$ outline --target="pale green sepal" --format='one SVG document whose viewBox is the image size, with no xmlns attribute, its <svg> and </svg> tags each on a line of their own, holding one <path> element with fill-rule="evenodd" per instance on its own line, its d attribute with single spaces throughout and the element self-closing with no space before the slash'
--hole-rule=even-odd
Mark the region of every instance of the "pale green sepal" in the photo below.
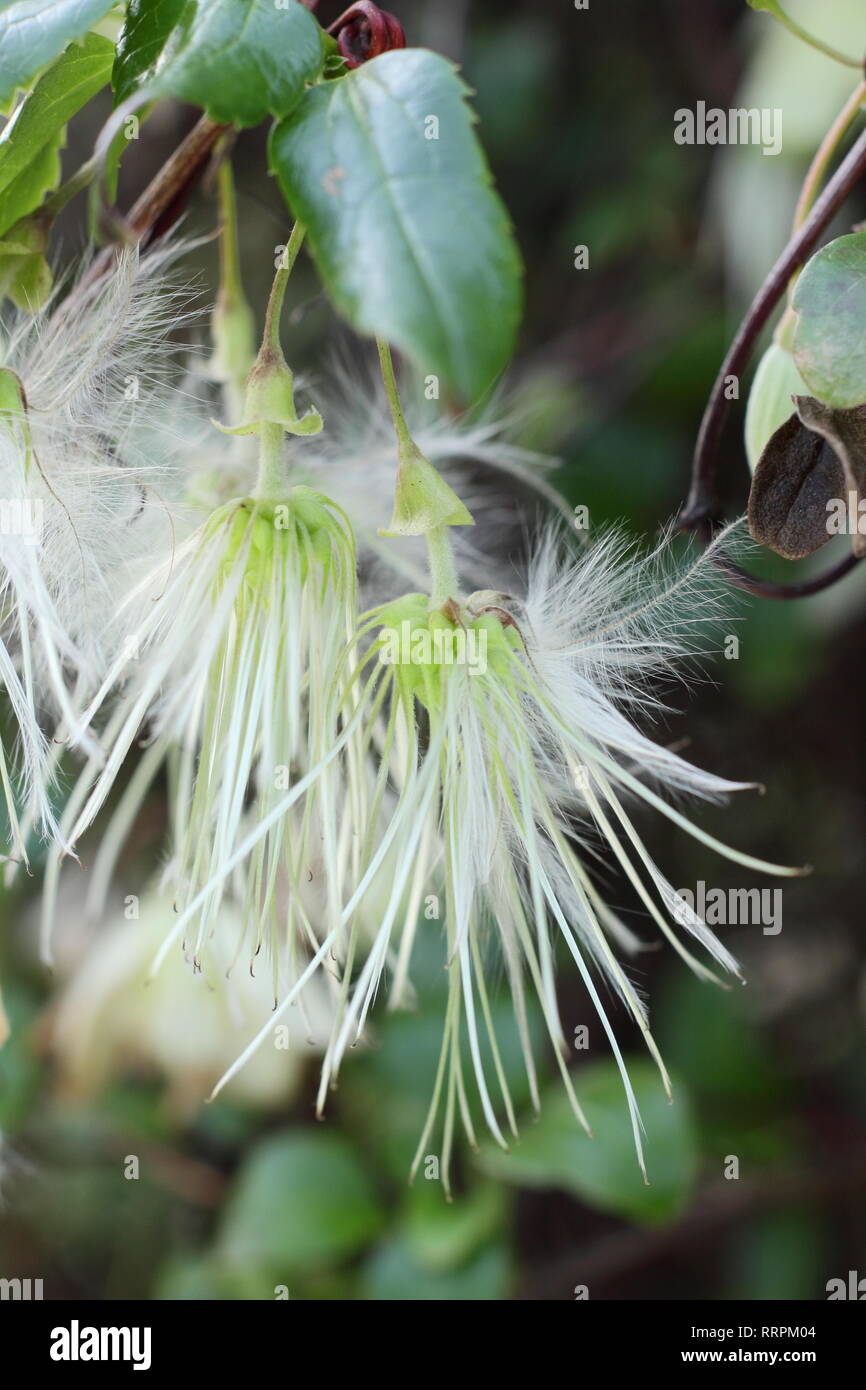
<svg viewBox="0 0 866 1390">
<path fill-rule="evenodd" d="M 264 357 L 260 356 L 251 371 L 247 382 L 243 420 L 238 426 L 230 427 L 213 422 L 224 434 L 245 435 L 259 433 L 262 423 L 278 424 L 289 434 L 307 436 L 318 434 L 323 428 L 322 417 L 315 408 L 310 408 L 302 417 L 298 417 L 294 399 L 294 380 L 292 371 L 284 361 L 272 353 Z"/>
<path fill-rule="evenodd" d="M 796 410 L 793 396 L 810 394 L 791 354 L 780 342 L 773 341 L 767 349 L 758 367 L 748 399 L 745 424 L 745 440 L 749 467 L 753 473 L 767 444 L 780 426 L 785 423 Z"/>
<path fill-rule="evenodd" d="M 452 489 L 411 440 L 400 448 L 400 460 L 395 491 L 394 511 L 389 528 L 379 531 L 382 536 L 423 535 L 443 525 L 452 526 L 474 525 L 474 518 Z"/>
<path fill-rule="evenodd" d="M 16 374 L 7 368 L 0 368 L 0 413 L 23 413 L 22 389 L 20 381 Z"/>
<path fill-rule="evenodd" d="M 6 368 L 0 368 L 0 418 L 8 429 L 13 430 L 20 429 L 24 445 L 24 474 L 28 474 L 32 458 L 32 443 L 23 388 L 20 380 L 14 372 Z"/>
<path fill-rule="evenodd" d="M 282 421 L 267 421 L 255 420 L 233 427 L 225 426 L 211 418 L 211 423 L 224 434 L 235 436 L 258 434 L 262 423 L 280 423 L 286 432 L 298 436 L 309 436 L 317 434 L 322 431 L 323 425 L 322 416 L 312 407 L 304 416 L 292 422 Z"/>
</svg>

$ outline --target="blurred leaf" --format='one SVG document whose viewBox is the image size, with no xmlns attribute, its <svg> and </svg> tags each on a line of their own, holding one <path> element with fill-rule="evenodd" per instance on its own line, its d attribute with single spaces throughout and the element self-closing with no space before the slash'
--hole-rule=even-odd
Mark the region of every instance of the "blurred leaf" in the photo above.
<svg viewBox="0 0 866 1390">
<path fill-rule="evenodd" d="M 810 624 L 802 606 L 794 603 L 765 603 L 754 605 L 749 611 L 748 628 L 743 635 L 739 660 L 730 662 L 729 680 L 736 696 L 752 711 L 774 710 L 795 698 L 813 678 L 813 672 L 821 667 L 824 645 L 830 634 L 824 625 L 819 630 Z"/>
<path fill-rule="evenodd" d="M 671 977 L 658 1005 L 654 1029 L 662 1054 L 695 1095 L 705 1094 L 714 1100 L 721 1096 L 733 1098 L 760 1097 L 779 1094 L 781 1080 L 769 1063 L 757 1031 L 745 1015 L 735 990 L 723 991 L 678 970 Z"/>
<path fill-rule="evenodd" d="M 368 1114 L 375 1107 L 377 1155 L 397 1181 L 406 1181 L 430 1102 L 442 1040 L 443 1016 L 436 992 L 445 975 L 440 954 L 430 983 L 431 993 L 422 995 L 425 1005 L 418 1014 L 398 1013 L 382 1017 L 369 1049 L 341 1079 L 342 1106 L 360 1127 L 366 1127 Z M 490 1005 L 503 1071 L 516 1107 L 528 1102 L 529 1088 L 511 1001 L 494 999 Z M 529 1034 L 535 1046 L 544 1032 L 538 1009 L 528 1005 Z M 489 1075 L 493 1068 L 489 1042 L 485 1034 L 479 1041 L 483 1064 Z M 471 1070 L 468 1046 L 464 1039 L 464 1065 Z M 539 1062 L 543 1062 L 543 1052 L 538 1048 Z"/>
<path fill-rule="evenodd" d="M 441 1016 L 428 1014 L 423 1016 L 402 1014 L 387 1017 L 380 1021 L 370 1052 L 356 1060 L 341 1079 L 341 1106 L 344 1114 L 360 1134 L 368 1131 L 370 1114 L 376 1114 L 375 1140 L 377 1157 L 396 1182 L 406 1181 L 428 1107 L 442 1035 Z"/>
<path fill-rule="evenodd" d="M 105 1087 L 100 1093 L 97 1101 L 92 1102 L 90 1115 L 86 1104 L 75 1112 L 83 1117 L 84 1123 L 93 1132 L 102 1124 L 114 1129 L 115 1133 L 124 1133 L 162 1142 L 170 1143 L 177 1129 L 177 1117 L 172 1117 L 166 1103 L 164 1090 L 157 1080 L 139 1076 L 132 1082 L 119 1082 Z"/>
<path fill-rule="evenodd" d="M 17 1209 L 83 1292 L 97 1288 L 101 1297 L 111 1300 L 120 1293 L 129 1298 L 149 1297 L 152 1273 L 164 1256 L 166 1231 L 178 1205 L 166 1192 L 148 1179 L 147 1163 L 143 1161 L 141 1180 L 128 1180 L 124 1177 L 122 1152 L 111 1165 L 88 1158 L 80 1165 L 72 1166 L 63 1148 L 55 1147 L 51 1157 L 40 1163 L 30 1182 L 18 1184 Z"/>
<path fill-rule="evenodd" d="M 603 428 L 588 431 L 588 437 L 579 439 L 570 456 L 566 494 L 571 502 L 588 506 L 591 520 L 607 518 L 626 518 L 637 528 L 648 529 L 657 524 L 660 509 L 668 505 L 665 499 L 679 497 L 682 489 L 684 445 L 667 427 L 661 427 L 654 421 L 618 412 L 613 419 L 604 422 Z"/>
<path fill-rule="evenodd" d="M 646 1131 L 645 1148 L 650 1185 L 645 1185 L 639 1168 L 622 1082 L 614 1060 L 593 1063 L 573 1073 L 577 1093 L 596 1138 L 590 1139 L 574 1117 L 565 1092 L 557 1087 L 543 1096 L 541 1114 L 537 1122 L 527 1125 L 513 1150 L 506 1154 L 488 1142 L 482 1149 L 479 1162 L 486 1172 L 509 1182 L 530 1187 L 554 1187 L 569 1191 L 591 1205 L 646 1223 L 668 1221 L 680 1212 L 688 1200 L 697 1168 L 696 1141 L 685 1086 L 674 1084 L 675 1104 L 668 1104 L 657 1070 L 648 1062 L 642 1059 L 629 1062 L 629 1072 Z"/>
<path fill-rule="evenodd" d="M 506 1210 L 505 1193 L 499 1185 L 486 1181 L 451 1202 L 446 1201 L 440 1183 L 419 1179 L 411 1190 L 406 1202 L 401 1231 L 408 1251 L 419 1265 L 432 1272 L 447 1270 L 465 1263 L 479 1248 L 502 1229 Z"/>
<path fill-rule="evenodd" d="M 813 1212 L 806 1209 L 773 1213 L 755 1218 L 739 1234 L 727 1260 L 729 1297 L 747 1301 L 779 1300 L 794 1301 L 813 1299 L 821 1282 L 818 1272 L 821 1267 L 822 1246 L 819 1227 Z"/>
<path fill-rule="evenodd" d="M 543 15 L 533 14 L 528 18 L 518 15 L 511 16 L 508 24 L 489 29 L 475 40 L 468 65 L 486 150 L 499 149 L 511 159 L 525 152 L 537 157 L 539 134 L 547 128 L 553 91 L 557 45 L 551 27 L 545 27 Z"/>
<path fill-rule="evenodd" d="M 866 233 L 858 232 L 834 240 L 814 255 L 801 274 L 794 292 L 793 307 L 798 317 L 793 347 L 796 365 L 812 393 L 827 404 L 839 409 L 853 408 L 866 401 Z"/>
<path fill-rule="evenodd" d="M 204 1254 L 186 1253 L 170 1257 L 161 1270 L 152 1296 L 159 1300 L 182 1301 L 277 1301 L 277 1286 L 271 1276 L 261 1269 L 244 1265 L 226 1267 L 212 1251 Z M 289 1298 L 293 1297 L 293 1289 L 288 1289 Z M 329 1296 L 324 1289 L 321 1296 Z"/>
<path fill-rule="evenodd" d="M 364 1062 L 374 1074 L 378 1085 L 382 1084 L 404 1100 L 420 1091 L 425 1109 L 429 1099 L 427 1081 L 432 1085 L 442 1043 L 443 1017 L 439 1009 L 433 1006 L 421 1014 L 394 1014 L 382 1020 L 377 1041 Z M 529 1086 L 513 1007 L 510 1000 L 494 999 L 491 1004 L 491 1016 L 506 1082 L 517 1106 L 529 1097 Z M 530 1039 L 535 1045 L 544 1032 L 539 1009 L 530 1005 L 527 1010 Z M 478 1039 L 483 1067 L 492 1073 L 493 1061 L 489 1040 L 486 1035 Z M 464 1066 L 472 1066 L 467 1042 L 463 1050 Z"/>
<path fill-rule="evenodd" d="M 13 0 L 0 9 L 0 110 L 8 110 L 17 88 L 22 87 L 41 69 L 58 56 L 70 41 L 83 35 L 90 25 L 103 17 L 113 6 L 105 0 L 53 0 L 49 6 L 40 0 Z"/>
<path fill-rule="evenodd" d="M 741 1175 L 748 1177 L 758 1169 L 788 1168 L 795 1166 L 802 1151 L 805 1136 L 787 1118 L 770 1113 L 762 1106 L 754 1114 L 748 1114 L 748 1106 L 733 1104 L 715 1106 L 709 1102 L 701 1116 L 702 1150 L 710 1171 L 723 1174 L 729 1156 L 737 1157 L 741 1166 Z"/>
<path fill-rule="evenodd" d="M 509 398 L 514 419 L 514 428 L 510 436 L 515 444 L 554 457 L 565 439 L 592 423 L 592 407 L 590 394 L 577 383 L 563 368 L 545 364 L 536 369 L 527 370 L 510 392 Z"/>
<path fill-rule="evenodd" d="M 360 333 L 381 335 L 412 357 L 424 374 L 436 374 L 467 399 L 478 399 L 505 367 L 513 349 L 521 305 L 521 266 L 505 209 L 494 190 L 466 101 L 467 89 L 447 60 L 425 49 L 387 52 L 337 80 L 312 89 L 295 112 L 272 130 L 269 159 L 291 210 L 307 227 L 310 247 L 332 301 Z"/>
<path fill-rule="evenodd" d="M 209 1256 L 189 1255 L 177 1255 L 169 1258 L 159 1274 L 152 1296 L 155 1300 L 174 1301 L 218 1301 L 226 1297 L 226 1286 L 218 1265 Z"/>
<path fill-rule="evenodd" d="M 258 1120 L 257 1109 L 233 1104 L 229 1098 L 224 1096 L 220 1098 L 220 1104 L 203 1106 L 195 1116 L 194 1125 L 195 1134 L 211 1149 L 232 1153 L 248 1145 L 254 1136 Z"/>
<path fill-rule="evenodd" d="M 272 0 L 189 0 L 179 25 L 172 32 L 152 79 L 147 79 L 140 88 L 151 96 L 171 96 L 202 107 L 213 121 L 245 127 L 259 124 L 268 114 L 278 117 L 289 115 L 304 94 L 305 84 L 319 76 L 324 58 L 322 31 L 310 12 L 294 0 L 288 0 L 288 8 L 277 8 Z"/>
<path fill-rule="evenodd" d="M 170 34 L 177 24 L 186 4 L 186 0 L 129 0 L 124 24 L 118 43 L 112 73 L 112 84 L 116 105 L 130 96 L 142 79 L 152 68 L 163 49 Z"/>
<path fill-rule="evenodd" d="M 255 1148 L 242 1167 L 223 1219 L 218 1245 L 219 1254 L 231 1265 L 255 1264 L 278 1273 L 341 1259 L 357 1251 L 378 1232 L 384 1215 L 373 1188 L 349 1143 L 335 1134 L 297 1132 L 266 1139 Z"/>
<path fill-rule="evenodd" d="M 0 1051 L 0 1131 L 11 1135 L 18 1130 L 27 1116 L 39 1091 L 41 1080 L 41 1070 L 33 1045 L 34 1003 L 9 980 L 4 982 L 4 999 L 1 1008 L 5 1013 L 9 1032 Z"/>
<path fill-rule="evenodd" d="M 416 1263 L 408 1247 L 398 1238 L 380 1247 L 364 1265 L 358 1296 L 365 1301 L 495 1301 L 507 1298 L 510 1278 L 510 1257 L 505 1245 L 494 1245 L 481 1252 L 462 1268 L 435 1272 Z"/>
<path fill-rule="evenodd" d="M 716 314 L 705 304 L 694 276 L 683 273 L 672 287 L 662 290 L 657 287 L 648 290 L 642 312 L 655 322 L 665 326 L 667 338 L 651 345 L 640 364 L 643 372 L 633 399 L 643 425 L 657 421 L 669 430 L 672 424 L 677 425 L 694 410 L 700 413 L 706 401 L 707 381 L 716 371 L 719 358 L 726 350 L 727 342 Z M 676 463 L 682 476 L 683 460 Z M 636 474 L 639 470 L 632 462 L 631 472 Z M 688 312 L 682 307 L 685 300 Z"/>
</svg>

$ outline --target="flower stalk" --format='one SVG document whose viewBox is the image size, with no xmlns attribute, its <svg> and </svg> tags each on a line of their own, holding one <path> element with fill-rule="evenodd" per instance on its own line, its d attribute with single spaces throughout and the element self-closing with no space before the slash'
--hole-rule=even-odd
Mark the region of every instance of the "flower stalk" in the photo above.
<svg viewBox="0 0 866 1390">
<path fill-rule="evenodd" d="M 235 189 L 231 162 L 227 154 L 221 160 L 218 170 L 218 187 L 221 219 L 220 252 L 220 285 L 212 319 L 212 337 L 214 345 L 214 368 L 217 376 L 225 385 L 229 415 L 238 416 L 242 409 L 245 383 L 253 363 L 255 354 L 253 313 L 245 295 L 241 277 Z"/>
<path fill-rule="evenodd" d="M 410 433 L 400 401 L 390 348 L 384 340 L 377 339 L 383 381 L 397 438 L 398 464 L 393 513 L 389 528 L 381 533 L 388 536 L 425 535 L 431 583 L 431 603 L 437 606 L 458 594 L 458 581 L 452 544 L 448 532 L 450 527 L 474 524 L 471 514 L 442 476 L 422 453 Z"/>
</svg>

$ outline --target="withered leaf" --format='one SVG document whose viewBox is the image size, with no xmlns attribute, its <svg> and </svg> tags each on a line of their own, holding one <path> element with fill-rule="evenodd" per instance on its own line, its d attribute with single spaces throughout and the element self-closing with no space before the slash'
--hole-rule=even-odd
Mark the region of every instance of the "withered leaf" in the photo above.
<svg viewBox="0 0 866 1390">
<path fill-rule="evenodd" d="M 796 397 L 799 416 L 804 426 L 823 438 L 831 447 L 842 465 L 845 483 L 841 499 L 847 504 L 850 498 L 853 503 L 855 517 L 866 486 L 866 404 L 849 409 L 835 409 L 812 397 Z M 855 528 L 851 536 L 853 552 L 859 556 L 866 554 L 866 537 Z"/>
<path fill-rule="evenodd" d="M 851 493 L 858 503 L 866 488 L 866 404 L 845 410 L 832 409 L 811 397 L 794 397 L 798 410 L 771 437 L 755 469 L 748 505 L 749 528 L 753 538 L 786 559 L 801 559 L 813 553 L 831 538 L 828 503 L 841 501 L 846 507 Z M 866 536 L 860 536 L 855 529 L 851 539 L 856 554 L 866 553 Z"/>
</svg>

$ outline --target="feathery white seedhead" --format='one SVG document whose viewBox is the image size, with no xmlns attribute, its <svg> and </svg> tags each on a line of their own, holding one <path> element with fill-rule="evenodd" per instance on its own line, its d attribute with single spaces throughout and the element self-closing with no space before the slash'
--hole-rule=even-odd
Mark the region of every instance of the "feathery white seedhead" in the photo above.
<svg viewBox="0 0 866 1390">
<path fill-rule="evenodd" d="M 298 459 L 299 478 L 338 498 L 350 517 L 358 539 L 363 603 L 368 607 L 425 583 L 424 545 L 419 539 L 385 539 L 379 534 L 391 518 L 398 449 L 381 380 L 356 361 L 350 366 L 337 361 L 327 382 L 316 389 L 327 428 L 305 446 Z M 512 572 L 508 556 L 512 539 L 521 540 L 526 513 L 535 513 L 531 498 L 566 514 L 569 509 L 548 478 L 557 461 L 509 442 L 511 420 L 507 403 L 495 401 L 481 413 L 452 417 L 435 401 L 426 401 L 418 390 L 407 393 L 406 419 L 410 434 L 422 455 L 435 467 L 476 518 L 476 526 L 451 533 L 458 570 L 470 588 L 485 582 L 509 583 Z"/>
<path fill-rule="evenodd" d="M 299 486 L 277 502 L 244 497 L 222 507 L 123 606 L 130 653 L 115 661 L 83 718 L 89 728 L 106 708 L 99 738 L 105 761 L 90 757 L 73 792 L 61 828 L 61 839 L 75 845 L 101 811 L 134 744 L 145 738 L 140 760 L 106 827 L 94 871 L 93 907 L 98 911 L 118 854 L 143 799 L 161 767 L 170 767 L 172 852 L 165 877 L 175 894 L 178 917 L 165 949 L 180 941 L 195 965 L 201 961 L 225 893 L 239 903 L 244 930 L 234 952 L 251 963 L 266 944 L 277 981 L 279 944 L 286 937 L 291 951 L 299 955 L 323 928 L 308 912 L 308 881 L 322 879 L 325 920 L 338 917 L 346 865 L 340 838 L 350 752 L 334 757 L 335 733 L 339 726 L 346 647 L 355 625 L 355 560 L 352 534 L 341 511 L 323 495 Z M 47 944 L 60 851 L 49 862 L 45 930 Z M 253 825 L 270 827 L 249 858 L 239 852 Z M 122 685 L 123 699 L 111 699 Z"/>
<path fill-rule="evenodd" d="M 166 271 L 174 249 L 140 259 L 136 250 L 119 253 L 112 271 L 88 286 L 86 279 L 34 316 L 20 316 L 5 330 L 0 381 L 0 562 L 2 569 L 1 673 L 20 735 L 8 803 L 24 810 L 16 848 L 22 857 L 28 828 L 35 824 L 48 834 L 56 833 L 49 796 L 57 761 L 43 730 L 63 740 L 76 723 L 84 701 L 95 690 L 112 654 L 107 642 L 117 607 L 141 563 L 171 549 L 173 524 L 168 501 L 177 490 L 179 442 L 171 333 L 189 319 L 189 297 Z"/>
<path fill-rule="evenodd" d="M 577 1119 L 586 1123 L 569 1076 L 555 990 L 555 942 L 561 938 L 590 996 L 621 1072 L 642 1168 L 641 1123 L 624 1059 L 602 998 L 605 983 L 623 1000 L 669 1085 L 641 1000 L 617 955 L 641 950 L 641 943 L 606 905 L 586 864 L 600 847 L 618 864 L 658 930 L 702 979 L 718 979 L 695 948 L 727 973 L 739 974 L 734 957 L 680 897 L 653 861 L 633 822 L 629 802 L 642 801 L 715 850 L 750 869 L 782 874 L 797 872 L 762 862 L 719 843 L 670 803 L 684 792 L 715 800 L 746 786 L 706 774 L 643 735 L 629 715 L 658 707 L 651 678 L 671 673 L 696 645 L 695 630 L 717 611 L 721 584 L 710 555 L 671 573 L 666 544 L 646 560 L 632 558 L 623 539 L 613 534 L 577 557 L 557 532 L 548 532 L 537 545 L 523 603 L 490 589 L 434 607 L 425 593 L 409 595 L 370 614 L 362 631 L 373 639 L 361 666 L 384 694 L 383 765 L 399 745 L 399 793 L 388 828 L 390 896 L 362 966 L 349 986 L 325 1058 L 320 1096 L 335 1077 L 346 1049 L 360 1037 L 383 975 L 390 972 L 402 988 L 415 936 L 420 897 L 442 881 L 449 994 L 442 1051 L 431 1108 L 417 1154 L 424 1155 L 439 1112 L 444 1112 L 443 1178 L 446 1183 L 456 1112 L 474 1139 L 462 1050 L 466 1043 L 485 1121 L 498 1143 L 507 1146 L 494 1094 L 497 1089 L 509 1128 L 516 1133 L 515 1116 L 495 1036 L 488 984 L 490 945 L 495 942 L 510 984 L 532 1097 L 539 1103 L 526 1000 L 529 985 L 535 993 Z M 489 1078 L 483 1061 L 484 1039 L 494 1062 Z"/>
</svg>

